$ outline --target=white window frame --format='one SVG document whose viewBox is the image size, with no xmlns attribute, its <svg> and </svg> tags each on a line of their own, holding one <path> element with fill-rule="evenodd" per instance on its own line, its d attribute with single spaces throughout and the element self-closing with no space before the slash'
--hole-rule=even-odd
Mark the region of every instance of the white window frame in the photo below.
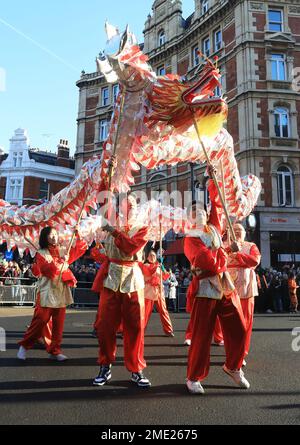
<svg viewBox="0 0 300 445">
<path fill-rule="evenodd" d="M 214 50 L 215 52 L 219 51 L 222 47 L 222 40 L 223 36 L 222 35 L 222 30 L 220 29 L 218 29 L 214 31 Z M 219 33 L 220 35 L 220 40 L 217 40 L 217 37 Z"/>
<path fill-rule="evenodd" d="M 284 207 L 293 207 L 294 205 L 294 185 L 293 174 L 291 170 L 288 166 L 284 165 L 280 166 L 277 170 L 277 187 L 278 205 Z M 287 195 L 286 178 L 289 177 L 290 179 L 291 188 L 290 192 L 291 194 L 291 204 L 286 204 L 287 200 Z M 280 196 L 280 179 L 281 177 L 282 185 L 282 201 L 281 203 Z M 279 171 L 281 167 L 285 167 L 288 171 Z"/>
<path fill-rule="evenodd" d="M 99 127 L 99 138 L 100 142 L 105 142 L 108 136 L 108 129 L 109 123 L 107 119 L 102 119 L 104 120 L 100 120 Z"/>
<path fill-rule="evenodd" d="M 119 84 L 115 84 L 115 86 L 114 84 L 112 88 L 113 90 L 113 102 L 115 105 L 119 92 Z"/>
<path fill-rule="evenodd" d="M 269 31 L 274 32 L 283 32 L 284 23 L 283 22 L 283 11 L 282 9 L 272 8 L 270 7 L 268 11 L 268 27 Z M 270 12 L 280 12 L 281 17 L 281 21 L 280 22 L 272 21 L 270 19 Z M 271 27 L 272 24 L 276 24 L 276 25 L 280 24 L 281 26 L 281 30 L 272 30 Z"/>
<path fill-rule="evenodd" d="M 22 179 L 20 178 L 10 178 L 9 183 L 9 200 L 12 201 L 17 201 L 22 200 Z"/>
<path fill-rule="evenodd" d="M 207 11 L 208 11 L 210 6 L 209 4 L 209 0 L 202 0 L 201 3 L 201 10 L 203 16 Z"/>
<path fill-rule="evenodd" d="M 46 179 L 42 179 L 44 180 L 41 180 L 40 184 L 39 195 L 39 200 L 44 200 L 49 201 L 49 194 L 50 184 Z M 41 185 L 44 184 L 45 184 L 47 188 L 47 191 L 46 191 L 46 187 L 44 191 L 42 192 L 48 192 L 46 193 L 48 194 L 44 197 L 41 197 Z"/>
<path fill-rule="evenodd" d="M 194 67 L 198 66 L 200 62 L 199 47 L 200 46 L 196 45 L 192 48 L 192 67 Z"/>
<path fill-rule="evenodd" d="M 14 168 L 21 168 L 22 166 L 23 157 L 23 153 L 21 152 L 13 152 L 13 164 Z"/>
<path fill-rule="evenodd" d="M 286 81 L 287 79 L 287 67 L 285 54 L 281 53 L 272 53 L 271 58 L 271 76 L 272 80 L 277 81 Z M 284 79 L 280 79 L 280 64 L 283 64 L 284 70 Z M 276 77 L 274 80 L 273 75 L 273 64 L 276 64 Z M 280 56 L 283 58 L 281 59 L 275 56 Z"/>
<path fill-rule="evenodd" d="M 276 137 L 285 138 L 289 138 L 290 136 L 290 114 L 288 109 L 283 107 L 276 107 L 274 111 L 274 129 L 275 135 Z M 286 136 L 283 135 L 283 116 L 287 116 L 287 125 L 288 135 Z M 279 120 L 280 136 L 276 135 L 276 116 L 279 116 Z"/>
<path fill-rule="evenodd" d="M 210 37 L 209 36 L 205 38 L 204 38 L 202 42 L 202 52 L 204 56 L 209 57 L 211 53 Z M 206 45 L 208 41 L 208 50 L 206 49 Z"/>
<path fill-rule="evenodd" d="M 158 45 L 159 47 L 165 44 L 166 42 L 166 35 L 164 30 L 161 30 L 158 35 Z"/>
<path fill-rule="evenodd" d="M 221 75 L 220 82 L 221 86 L 217 86 L 214 90 L 214 96 L 217 97 L 222 97 L 224 89 L 224 73 L 223 75 L 222 71 L 220 67 L 220 73 L 222 73 Z"/>
<path fill-rule="evenodd" d="M 158 67 L 157 70 L 157 75 L 162 76 L 166 75 L 166 70 L 164 65 L 162 65 Z"/>
<path fill-rule="evenodd" d="M 211 204 L 209 203 L 211 203 L 208 189 L 208 185 L 209 181 L 207 180 L 206 179 L 204 186 L 204 204 L 206 208 Z"/>
<path fill-rule="evenodd" d="M 221 97 L 222 95 L 222 91 L 220 86 L 217 86 L 214 90 L 214 96 L 217 97 Z"/>
<path fill-rule="evenodd" d="M 108 87 L 104 87 L 103 89 L 102 87 L 101 96 L 101 101 L 102 107 L 108 106 L 109 104 L 109 89 Z"/>
<path fill-rule="evenodd" d="M 194 190 L 195 200 L 199 202 L 201 201 L 204 192 L 200 183 L 198 182 L 197 181 L 194 185 Z"/>
</svg>

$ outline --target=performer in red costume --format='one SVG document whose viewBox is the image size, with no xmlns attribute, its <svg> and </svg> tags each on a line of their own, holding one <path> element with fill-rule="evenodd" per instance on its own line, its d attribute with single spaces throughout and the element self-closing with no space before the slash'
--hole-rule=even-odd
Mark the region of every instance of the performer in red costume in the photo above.
<svg viewBox="0 0 300 445">
<path fill-rule="evenodd" d="M 26 360 L 26 350 L 33 348 L 34 344 L 45 332 L 45 328 L 52 317 L 53 325 L 51 343 L 47 348 L 50 357 L 58 361 L 63 361 L 68 358 L 61 353 L 61 346 L 66 308 L 69 305 L 73 303 L 70 287 L 76 286 L 76 279 L 68 267 L 73 262 L 83 255 L 87 248 L 87 244 L 78 238 L 78 230 L 76 246 L 71 249 L 69 256 L 63 256 L 60 251 L 57 231 L 51 227 L 45 227 L 41 232 L 39 240 L 40 250 L 37 252 L 35 260 L 35 274 L 39 276 L 38 290 L 38 298 L 39 304 L 36 309 L 30 326 L 26 332 L 23 340 L 19 343 L 20 347 L 17 356 L 21 360 Z M 61 268 L 63 267 L 63 271 L 60 278 Z"/>
<path fill-rule="evenodd" d="M 216 204 L 217 191 L 212 181 L 210 181 L 209 188 L 211 203 L 211 210 L 208 222 L 206 212 L 193 205 L 190 215 L 194 224 L 192 228 L 188 231 L 184 241 L 184 251 L 191 264 L 191 269 L 198 281 L 198 285 L 194 287 L 194 296 L 191 317 L 192 334 L 191 345 L 189 349 L 187 376 L 187 387 L 191 394 L 203 394 L 204 390 L 201 383 L 208 374 L 210 363 L 210 348 L 217 315 L 219 316 L 224 336 L 226 359 L 223 369 L 241 388 L 249 388 L 250 386 L 241 369 L 245 351 L 245 344 L 246 330 L 241 306 L 233 284 L 227 269 L 227 255 L 222 245 L 221 232 L 221 211 Z M 238 250 L 237 244 L 232 244 L 232 250 Z"/>
<path fill-rule="evenodd" d="M 258 293 L 257 278 L 256 280 L 255 268 L 259 265 L 261 258 L 260 251 L 254 243 L 245 241 L 246 233 L 244 227 L 240 224 L 235 224 L 233 228 L 239 248 L 239 252 L 230 252 L 228 259 L 228 269 L 232 279 L 233 279 L 236 290 L 240 299 L 245 321 L 246 329 L 246 334 L 245 357 L 249 352 L 252 332 L 254 311 L 254 300 Z M 243 366 L 247 365 L 244 359 Z"/>
<path fill-rule="evenodd" d="M 172 324 L 166 304 L 165 297 L 161 288 L 162 285 L 161 280 L 161 271 L 155 251 L 151 250 L 148 255 L 147 259 L 148 263 L 141 263 L 140 266 L 144 275 L 145 281 L 145 288 L 144 292 L 145 300 L 145 330 L 147 326 L 154 307 L 155 306 L 159 314 L 163 329 L 167 336 L 174 337 L 173 328 Z M 170 275 L 167 273 L 163 273 L 162 279 L 167 279 Z"/>
<path fill-rule="evenodd" d="M 91 290 L 96 293 L 100 293 L 102 286 L 103 277 L 103 273 L 107 273 L 108 259 L 104 246 L 101 243 L 91 249 L 90 254 L 94 261 L 100 264 L 100 268 L 99 268 L 93 283 Z M 122 320 L 116 334 L 117 338 L 123 338 L 123 327 Z M 96 327 L 98 318 L 98 311 L 94 325 L 93 337 L 97 337 Z M 100 299 L 100 294 L 99 297 Z"/>
<path fill-rule="evenodd" d="M 108 236 L 105 241 L 105 247 L 107 259 L 102 265 L 97 280 L 100 290 L 100 299 L 96 324 L 96 328 L 99 345 L 99 359 L 100 369 L 98 377 L 94 379 L 93 385 L 101 386 L 107 383 L 111 378 L 111 365 L 116 359 L 116 334 L 121 321 L 123 321 L 124 353 L 125 366 L 132 375 L 131 380 L 140 387 L 148 387 L 152 385 L 142 372 L 146 365 L 144 358 L 144 278 L 138 263 L 142 260 L 143 249 L 147 241 L 148 228 L 136 225 L 136 199 L 132 194 L 121 202 L 121 213 L 127 221 L 118 223 L 120 228 L 116 229 L 109 225 L 104 226 L 104 230 L 108 232 Z"/>
<path fill-rule="evenodd" d="M 219 346 L 224 346 L 224 342 L 222 330 L 220 322 L 218 317 L 217 315 L 216 322 L 213 334 L 214 343 Z M 195 297 L 195 292 L 193 292 L 193 288 L 195 284 L 192 281 L 189 286 L 187 291 L 186 302 L 186 312 L 191 313 L 193 301 L 193 297 Z M 186 330 L 185 337 L 184 345 L 189 346 L 191 345 L 192 331 L 191 319 L 190 319 Z M 196 282 L 196 286 L 198 285 L 198 281 L 194 276 L 193 281 L 195 278 Z"/>
</svg>

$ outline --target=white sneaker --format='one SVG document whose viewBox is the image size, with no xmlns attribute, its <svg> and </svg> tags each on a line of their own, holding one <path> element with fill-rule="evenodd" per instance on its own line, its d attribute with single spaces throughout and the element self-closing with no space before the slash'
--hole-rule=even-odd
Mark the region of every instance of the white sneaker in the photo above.
<svg viewBox="0 0 300 445">
<path fill-rule="evenodd" d="M 184 345 L 189 346 L 191 345 L 191 339 L 185 339 L 184 344 Z"/>
<path fill-rule="evenodd" d="M 232 371 L 227 368 L 225 364 L 224 363 L 223 368 L 224 372 L 228 374 L 240 388 L 248 389 L 250 388 L 250 384 L 246 379 L 242 370 L 240 369 L 241 370 Z"/>
<path fill-rule="evenodd" d="M 18 351 L 17 356 L 17 358 L 20 360 L 24 360 L 22 361 L 26 360 L 26 354 L 27 350 L 22 346 L 21 345 Z"/>
<path fill-rule="evenodd" d="M 224 346 L 224 342 L 222 339 L 220 342 L 216 342 L 215 340 L 214 344 L 218 346 Z"/>
<path fill-rule="evenodd" d="M 53 360 L 59 361 L 59 362 L 68 360 L 68 357 L 62 354 L 55 355 L 51 354 L 50 353 L 49 358 Z"/>
<path fill-rule="evenodd" d="M 187 379 L 186 381 L 186 385 L 188 389 L 188 391 L 192 394 L 204 394 L 205 392 L 200 382 L 201 381 L 191 381 Z"/>
<path fill-rule="evenodd" d="M 244 367 L 246 367 L 247 363 L 244 359 L 242 365 Z"/>
</svg>

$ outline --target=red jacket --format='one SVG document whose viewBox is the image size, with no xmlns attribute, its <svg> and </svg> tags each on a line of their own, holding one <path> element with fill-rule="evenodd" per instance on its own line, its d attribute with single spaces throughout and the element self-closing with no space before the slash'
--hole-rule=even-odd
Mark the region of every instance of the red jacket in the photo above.
<svg viewBox="0 0 300 445">
<path fill-rule="evenodd" d="M 49 252 L 53 259 L 53 261 L 49 263 L 38 251 L 35 258 L 35 262 L 32 267 L 32 272 L 36 277 L 44 276 L 52 280 L 60 274 L 61 268 L 65 261 L 60 257 L 59 247 L 48 246 Z M 71 248 L 69 257 L 68 264 L 71 264 L 83 255 L 87 249 L 87 245 L 85 241 L 78 239 L 76 243 L 75 247 Z M 77 281 L 70 269 L 68 269 L 62 273 L 62 281 L 68 285 L 68 286 L 73 287 L 76 285 Z"/>
</svg>

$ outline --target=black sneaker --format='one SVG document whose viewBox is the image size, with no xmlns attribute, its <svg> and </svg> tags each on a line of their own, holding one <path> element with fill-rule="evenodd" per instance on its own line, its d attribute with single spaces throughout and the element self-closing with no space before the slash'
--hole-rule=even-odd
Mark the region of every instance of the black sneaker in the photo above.
<svg viewBox="0 0 300 445">
<path fill-rule="evenodd" d="M 142 371 L 136 373 L 132 373 L 132 376 L 131 381 L 137 384 L 137 386 L 146 388 L 151 386 L 151 384 L 149 380 L 144 376 Z"/>
<path fill-rule="evenodd" d="M 111 378 L 111 365 L 100 366 L 100 371 L 98 377 L 95 378 L 93 382 L 93 385 L 98 386 L 102 386 L 106 384 Z"/>
</svg>

